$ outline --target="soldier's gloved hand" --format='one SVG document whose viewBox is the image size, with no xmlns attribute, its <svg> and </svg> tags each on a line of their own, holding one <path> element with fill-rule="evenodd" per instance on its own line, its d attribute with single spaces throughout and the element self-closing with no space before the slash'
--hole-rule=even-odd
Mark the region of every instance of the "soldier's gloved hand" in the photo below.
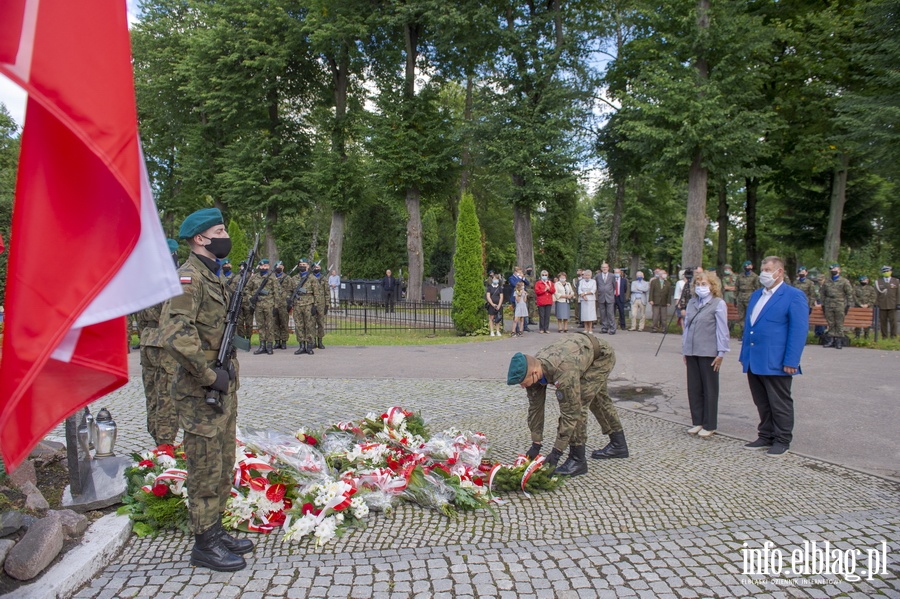
<svg viewBox="0 0 900 599">
<path fill-rule="evenodd" d="M 236 370 L 234 366 L 234 363 L 229 361 L 229 363 L 227 369 L 228 374 L 229 378 L 230 381 L 234 381 L 236 378 Z"/>
<path fill-rule="evenodd" d="M 532 443 L 531 447 L 525 454 L 528 459 L 533 460 L 540 454 L 541 449 L 542 445 L 538 443 Z"/>
<path fill-rule="evenodd" d="M 223 393 L 228 393 L 230 378 L 228 371 L 222 368 L 215 368 L 213 369 L 216 374 L 216 379 L 210 386 L 210 388 Z"/>
<path fill-rule="evenodd" d="M 848 313 L 850 308 L 849 306 L 845 306 L 844 313 L 845 317 Z"/>
<path fill-rule="evenodd" d="M 328 313 L 328 311 L 329 309 L 327 305 L 324 308 L 324 314 L 327 315 Z"/>
</svg>

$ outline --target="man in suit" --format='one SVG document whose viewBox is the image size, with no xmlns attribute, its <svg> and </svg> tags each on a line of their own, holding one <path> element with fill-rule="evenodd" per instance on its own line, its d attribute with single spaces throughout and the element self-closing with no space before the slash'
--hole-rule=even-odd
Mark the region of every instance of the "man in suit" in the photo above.
<svg viewBox="0 0 900 599">
<path fill-rule="evenodd" d="M 386 312 L 394 313 L 395 294 L 397 287 L 397 280 L 392 275 L 391 270 L 386 270 L 386 275 L 382 278 L 383 298 Z"/>
<path fill-rule="evenodd" d="M 746 312 L 741 351 L 739 359 L 748 378 L 749 387 L 760 417 L 757 440 L 745 445 L 748 449 L 767 449 L 767 455 L 774 457 L 782 456 L 788 451 L 792 438 L 794 412 L 791 391 L 792 377 L 801 373 L 800 360 L 807 339 L 809 310 L 806 296 L 802 291 L 784 283 L 785 275 L 783 260 L 776 256 L 768 256 L 763 261 L 759 280 L 763 287 L 751 295 Z"/>
<path fill-rule="evenodd" d="M 625 307 L 630 295 L 629 282 L 621 268 L 614 269 L 615 289 L 614 293 L 615 309 L 618 314 L 618 319 L 619 327 L 624 330 L 626 328 L 625 315 Z"/>
<path fill-rule="evenodd" d="M 616 334 L 616 325 L 614 312 L 615 298 L 615 282 L 614 275 L 609 272 L 609 265 L 604 262 L 601 266 L 601 272 L 596 275 L 595 280 L 597 284 L 597 315 L 600 322 L 600 333 Z"/>
<path fill-rule="evenodd" d="M 670 302 L 670 298 L 672 290 L 670 282 L 667 279 L 667 274 L 665 270 L 660 269 L 657 275 L 650 283 L 648 302 L 652 309 L 652 333 L 665 332 L 667 325 L 667 308 Z"/>
</svg>

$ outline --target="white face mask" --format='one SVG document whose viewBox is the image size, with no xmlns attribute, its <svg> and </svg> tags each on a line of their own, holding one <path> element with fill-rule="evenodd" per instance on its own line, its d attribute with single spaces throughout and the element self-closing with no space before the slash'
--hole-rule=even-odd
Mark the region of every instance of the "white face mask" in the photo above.
<svg viewBox="0 0 900 599">
<path fill-rule="evenodd" d="M 711 292 L 710 288 L 707 286 L 696 286 L 695 291 L 696 295 L 700 298 L 705 298 L 709 296 Z"/>
<path fill-rule="evenodd" d="M 566 278 L 564 277 L 560 277 L 559 279 L 560 283 L 564 283 L 566 282 Z"/>
<path fill-rule="evenodd" d="M 542 275 L 541 277 L 542 281 L 546 281 L 548 280 L 548 276 L 546 275 Z"/>
<path fill-rule="evenodd" d="M 771 288 L 775 282 L 775 278 L 772 273 L 767 271 L 763 271 L 759 276 L 759 280 L 762 285 L 767 289 Z"/>
</svg>

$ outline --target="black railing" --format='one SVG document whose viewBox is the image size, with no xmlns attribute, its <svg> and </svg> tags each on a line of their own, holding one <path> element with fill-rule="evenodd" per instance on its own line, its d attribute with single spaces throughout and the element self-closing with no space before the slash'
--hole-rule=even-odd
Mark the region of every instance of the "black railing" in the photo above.
<svg viewBox="0 0 900 599">
<path fill-rule="evenodd" d="M 329 308 L 326 318 L 326 331 L 332 331 L 371 334 L 383 331 L 413 330 L 429 330 L 433 332 L 440 330 L 453 330 L 454 326 L 451 317 L 451 304 L 442 302 L 422 302 L 398 301 L 389 308 L 383 301 L 353 301 L 341 300 L 337 306 Z"/>
</svg>

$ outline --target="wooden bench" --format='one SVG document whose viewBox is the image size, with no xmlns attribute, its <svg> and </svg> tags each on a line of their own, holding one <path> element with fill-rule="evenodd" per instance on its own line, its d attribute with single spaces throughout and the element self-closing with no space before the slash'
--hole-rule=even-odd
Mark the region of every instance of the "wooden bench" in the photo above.
<svg viewBox="0 0 900 599">
<path fill-rule="evenodd" d="M 846 314 L 843 325 L 844 329 L 853 329 L 857 328 L 868 329 L 876 329 L 877 325 L 874 308 L 851 307 Z M 809 324 L 811 327 L 818 326 L 827 326 L 827 322 L 824 316 L 824 312 L 821 306 L 815 306 L 809 316 Z M 735 304 L 727 304 L 729 321 L 738 321 L 738 311 Z"/>
</svg>

